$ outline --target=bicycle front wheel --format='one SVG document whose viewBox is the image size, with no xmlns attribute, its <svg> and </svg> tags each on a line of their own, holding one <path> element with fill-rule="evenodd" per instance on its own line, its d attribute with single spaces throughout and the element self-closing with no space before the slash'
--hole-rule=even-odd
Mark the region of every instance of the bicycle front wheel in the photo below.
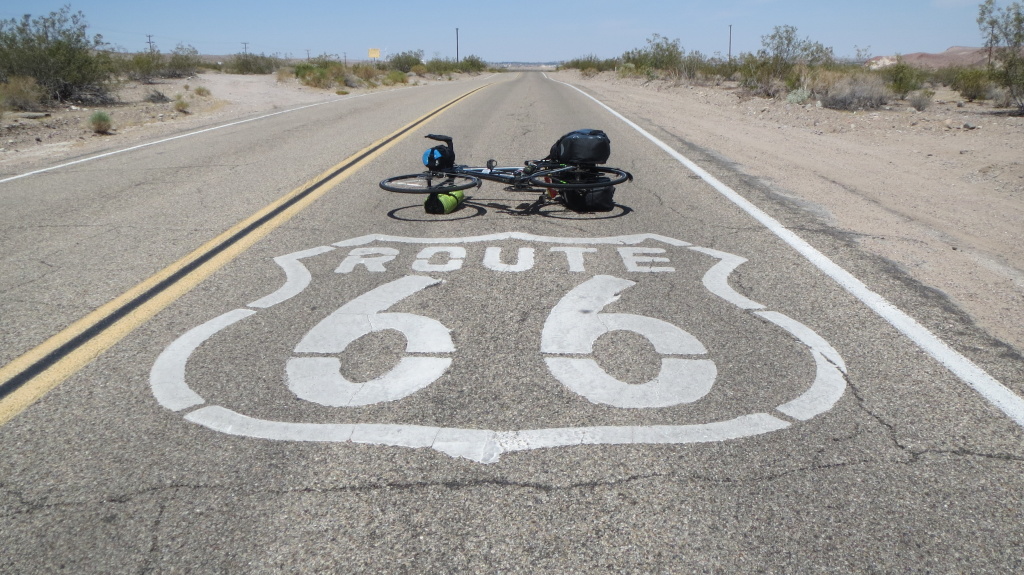
<svg viewBox="0 0 1024 575">
<path fill-rule="evenodd" d="M 628 172 L 617 168 L 605 167 L 593 167 L 589 168 L 575 167 L 567 169 L 548 170 L 536 173 L 529 178 L 530 183 L 537 186 L 555 189 L 588 189 L 598 187 L 618 185 L 632 180 L 632 175 Z"/>
<path fill-rule="evenodd" d="M 473 176 L 423 173 L 388 178 L 378 183 L 381 188 L 389 192 L 419 194 L 442 193 L 464 190 L 481 185 L 481 181 Z"/>
</svg>

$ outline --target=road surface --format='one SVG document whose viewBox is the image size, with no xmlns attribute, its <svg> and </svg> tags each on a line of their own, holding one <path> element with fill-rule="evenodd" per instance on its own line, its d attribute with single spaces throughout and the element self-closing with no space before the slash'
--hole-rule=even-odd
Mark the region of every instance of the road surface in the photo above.
<svg viewBox="0 0 1024 575">
<path fill-rule="evenodd" d="M 803 212 L 772 200 L 753 178 L 658 126 L 657 118 L 621 118 L 578 90 L 535 73 L 508 73 L 461 82 L 348 98 L 28 175 L 0 174 L 1 364 L 0 572 L 9 573 L 357 573 L 1012 572 L 1024 569 L 1023 367 L 1018 357 L 974 327 L 943 300 Z M 604 129 L 613 143 L 610 164 L 633 172 L 636 181 L 618 187 L 612 213 L 576 214 L 554 205 L 528 211 L 538 194 L 485 183 L 451 216 L 425 215 L 420 196 L 384 193 L 376 184 L 385 177 L 418 171 L 427 132 L 452 135 L 460 163 L 512 165 L 541 156 L 561 133 L 584 127 Z"/>
</svg>

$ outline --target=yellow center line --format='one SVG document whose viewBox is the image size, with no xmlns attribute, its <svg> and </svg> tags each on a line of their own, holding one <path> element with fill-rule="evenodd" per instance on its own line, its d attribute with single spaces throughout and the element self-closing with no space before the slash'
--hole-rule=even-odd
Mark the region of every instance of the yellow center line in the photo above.
<svg viewBox="0 0 1024 575">
<path fill-rule="evenodd" d="M 333 188 L 406 137 L 414 129 L 427 123 L 455 104 L 487 86 L 485 85 L 465 93 L 377 141 L 243 220 L 183 258 L 160 271 L 77 321 L 0 369 L 0 425 L 4 424 L 172 303 L 275 229 L 282 225 Z"/>
</svg>

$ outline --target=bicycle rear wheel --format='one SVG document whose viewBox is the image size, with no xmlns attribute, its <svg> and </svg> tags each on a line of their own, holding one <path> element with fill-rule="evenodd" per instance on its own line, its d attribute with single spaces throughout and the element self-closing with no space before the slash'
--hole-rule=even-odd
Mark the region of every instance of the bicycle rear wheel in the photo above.
<svg viewBox="0 0 1024 575">
<path fill-rule="evenodd" d="M 464 190 L 481 185 L 481 181 L 475 177 L 463 175 L 435 174 L 427 172 L 425 173 L 405 175 L 388 178 L 380 182 L 379 186 L 383 189 L 390 192 L 419 194 L 442 193 Z"/>
<path fill-rule="evenodd" d="M 632 175 L 628 172 L 617 168 L 605 167 L 574 167 L 570 169 L 561 169 L 538 172 L 529 178 L 530 183 L 537 186 L 555 189 L 588 189 L 596 187 L 613 186 L 632 180 Z"/>
</svg>

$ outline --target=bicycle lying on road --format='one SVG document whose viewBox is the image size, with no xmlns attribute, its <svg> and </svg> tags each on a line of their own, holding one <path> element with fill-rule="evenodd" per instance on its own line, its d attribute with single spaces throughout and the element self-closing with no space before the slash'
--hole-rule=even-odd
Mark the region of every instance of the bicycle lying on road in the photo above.
<svg viewBox="0 0 1024 575">
<path fill-rule="evenodd" d="M 573 211 L 608 211 L 614 208 L 613 194 L 616 186 L 632 180 L 633 176 L 627 171 L 612 167 L 597 165 L 606 162 L 611 151 L 607 136 L 599 130 L 578 130 L 565 135 L 556 142 L 547 158 L 527 161 L 521 167 L 498 167 L 495 160 L 488 160 L 486 167 L 456 166 L 453 139 L 449 136 L 430 134 L 424 137 L 443 143 L 425 151 L 423 159 L 427 172 L 390 177 L 380 182 L 380 187 L 387 191 L 399 193 L 429 194 L 424 206 L 428 213 L 443 214 L 451 213 L 465 200 L 462 191 L 481 186 L 483 179 L 507 184 L 509 191 L 544 191 L 533 207 L 558 201 Z"/>
</svg>

